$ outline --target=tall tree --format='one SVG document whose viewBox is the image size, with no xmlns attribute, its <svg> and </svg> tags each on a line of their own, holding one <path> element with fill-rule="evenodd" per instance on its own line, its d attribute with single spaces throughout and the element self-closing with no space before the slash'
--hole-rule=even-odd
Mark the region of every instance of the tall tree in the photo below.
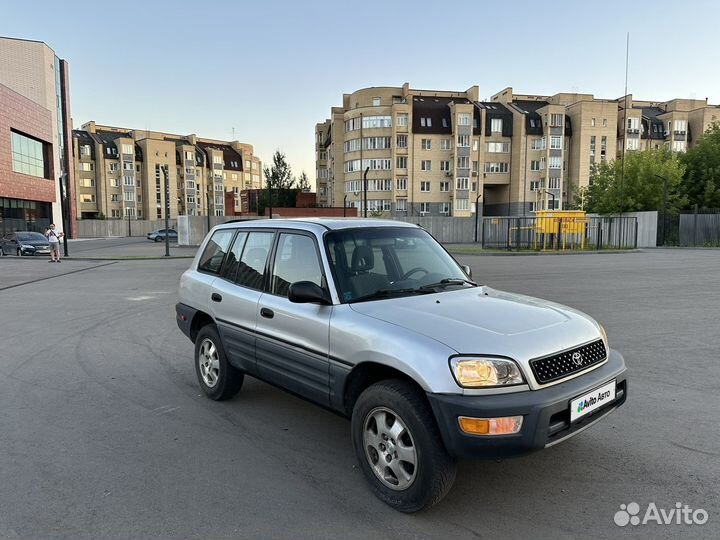
<svg viewBox="0 0 720 540">
<path fill-rule="evenodd" d="M 286 159 L 285 155 L 278 150 L 273 155 L 272 164 L 270 168 L 266 167 L 264 169 L 264 173 L 266 180 L 270 185 L 271 189 L 276 190 L 281 190 L 292 189 L 295 181 L 292 175 L 291 168 Z"/>
<path fill-rule="evenodd" d="M 667 203 L 669 211 L 676 211 L 686 205 L 686 200 L 679 190 L 685 169 L 677 154 L 662 150 L 649 150 L 637 152 L 628 152 L 625 157 L 625 169 L 623 178 L 621 161 L 617 160 L 613 162 L 596 164 L 591 171 L 591 184 L 588 189 L 588 211 L 603 214 L 619 213 L 621 209 L 625 211 L 645 211 L 662 209 L 664 202 L 664 190 L 667 189 Z"/>
<path fill-rule="evenodd" d="M 297 181 L 297 186 L 300 191 L 305 192 L 310 192 L 311 188 L 307 174 L 303 171 L 302 171 Z"/>
<path fill-rule="evenodd" d="M 697 205 L 702 208 L 720 208 L 720 123 L 714 123 L 705 133 L 702 139 L 682 156 L 681 160 L 686 168 L 685 174 L 681 188 L 689 206 Z"/>
</svg>

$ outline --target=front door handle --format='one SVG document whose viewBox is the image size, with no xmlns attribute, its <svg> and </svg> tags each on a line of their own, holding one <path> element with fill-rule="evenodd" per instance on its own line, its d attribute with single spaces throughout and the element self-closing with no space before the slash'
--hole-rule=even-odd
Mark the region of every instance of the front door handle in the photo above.
<svg viewBox="0 0 720 540">
<path fill-rule="evenodd" d="M 266 318 L 271 319 L 274 317 L 274 313 L 271 309 L 267 308 L 261 308 L 260 312 L 261 316 Z"/>
<path fill-rule="evenodd" d="M 215 302 L 220 302 L 222 301 L 222 297 L 220 294 L 216 293 L 212 293 L 211 296 L 211 300 Z"/>
</svg>

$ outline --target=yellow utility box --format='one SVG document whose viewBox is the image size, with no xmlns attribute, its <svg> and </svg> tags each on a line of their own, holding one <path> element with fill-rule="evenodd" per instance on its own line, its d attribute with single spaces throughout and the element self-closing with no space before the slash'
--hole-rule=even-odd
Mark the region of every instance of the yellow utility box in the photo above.
<svg viewBox="0 0 720 540">
<path fill-rule="evenodd" d="M 587 230 L 588 220 L 584 211 L 566 210 L 544 210 L 535 212 L 536 217 L 535 234 L 537 243 L 537 236 L 541 235 L 560 235 L 562 239 L 562 249 L 566 249 L 566 244 L 574 245 L 579 243 L 584 248 L 584 244 L 585 234 Z M 545 248 L 547 243 L 547 237 L 543 236 L 542 239 L 543 248 Z M 557 247 L 560 248 L 560 242 L 557 242 Z"/>
</svg>

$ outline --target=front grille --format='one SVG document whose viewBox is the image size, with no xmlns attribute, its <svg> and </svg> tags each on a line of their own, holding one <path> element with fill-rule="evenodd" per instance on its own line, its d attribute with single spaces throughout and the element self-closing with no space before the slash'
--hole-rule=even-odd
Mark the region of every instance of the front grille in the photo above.
<svg viewBox="0 0 720 540">
<path fill-rule="evenodd" d="M 607 355 L 606 349 L 602 339 L 598 339 L 597 341 L 555 354 L 547 357 L 535 359 L 530 361 L 531 368 L 536 379 L 541 385 L 558 380 L 583 370 L 606 359 Z M 575 355 L 580 354 L 579 358 Z"/>
</svg>

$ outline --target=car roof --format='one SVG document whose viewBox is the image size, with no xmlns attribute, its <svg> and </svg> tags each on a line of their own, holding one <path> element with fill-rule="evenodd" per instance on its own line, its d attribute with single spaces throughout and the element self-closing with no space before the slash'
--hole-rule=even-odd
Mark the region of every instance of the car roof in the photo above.
<svg viewBox="0 0 720 540">
<path fill-rule="evenodd" d="M 333 230 L 368 228 L 395 228 L 399 227 L 406 228 L 418 228 L 418 225 L 401 221 L 383 219 L 353 218 L 288 218 L 286 219 L 264 219 L 242 220 L 234 220 L 218 226 L 218 228 L 234 228 L 240 225 L 244 228 L 264 227 L 301 229 L 310 230 L 314 230 L 319 233 L 326 231 Z"/>
</svg>

